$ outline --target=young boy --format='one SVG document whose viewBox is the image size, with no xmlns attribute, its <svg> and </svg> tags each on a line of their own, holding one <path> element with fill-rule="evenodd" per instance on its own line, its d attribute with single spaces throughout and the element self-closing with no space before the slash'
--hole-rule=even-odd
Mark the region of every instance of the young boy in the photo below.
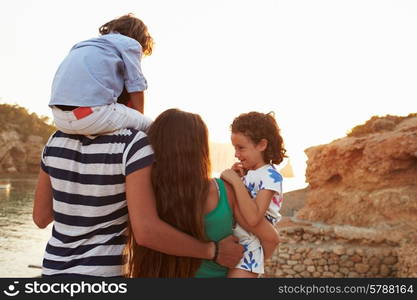
<svg viewBox="0 0 417 300">
<path fill-rule="evenodd" d="M 143 91 L 147 89 L 147 83 L 141 69 L 141 57 L 152 53 L 153 39 L 149 34 L 146 25 L 139 19 L 129 14 L 106 23 L 98 29 L 101 36 L 81 42 L 72 47 L 69 53 L 59 67 L 54 77 L 49 105 L 52 109 L 55 123 L 58 129 L 68 134 L 95 135 L 114 131 L 122 128 L 131 127 L 146 132 L 152 121 L 143 115 L 144 97 Z M 117 102 L 124 89 L 128 93 L 129 107 Z"/>
</svg>

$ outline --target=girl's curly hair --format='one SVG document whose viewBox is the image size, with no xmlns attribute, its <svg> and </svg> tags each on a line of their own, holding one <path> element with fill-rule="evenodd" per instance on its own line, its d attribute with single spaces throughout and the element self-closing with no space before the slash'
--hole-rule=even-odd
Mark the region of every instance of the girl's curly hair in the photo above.
<svg viewBox="0 0 417 300">
<path fill-rule="evenodd" d="M 258 144 L 263 139 L 267 139 L 267 147 L 263 153 L 264 162 L 277 164 L 281 163 L 286 155 L 285 156 L 286 150 L 283 144 L 283 139 L 280 134 L 280 130 L 274 117 L 274 113 L 272 112 L 266 114 L 258 112 L 251 112 L 242 114 L 235 118 L 231 126 L 232 133 L 241 133 L 250 139 L 254 144 Z"/>
</svg>

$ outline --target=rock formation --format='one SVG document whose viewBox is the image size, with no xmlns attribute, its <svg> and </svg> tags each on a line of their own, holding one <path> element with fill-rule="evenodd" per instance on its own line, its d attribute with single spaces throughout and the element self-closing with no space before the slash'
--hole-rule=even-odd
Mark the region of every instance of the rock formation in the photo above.
<svg viewBox="0 0 417 300">
<path fill-rule="evenodd" d="M 306 175 L 308 188 L 289 195 L 284 195 L 284 203 L 298 197 L 298 201 L 288 204 L 286 209 L 282 210 L 284 217 L 279 224 L 281 237 L 281 242 L 273 257 L 266 265 L 266 276 L 271 277 L 417 277 L 417 114 L 411 114 L 406 117 L 387 116 L 380 118 L 375 116 L 363 125 L 355 127 L 347 137 L 336 140 L 328 144 L 312 147 L 305 150 L 308 157 Z M 295 217 L 291 217 L 295 211 Z"/>
<path fill-rule="evenodd" d="M 357 226 L 376 226 L 391 223 L 395 224 L 404 223 L 416 224 L 417 218 L 417 116 L 407 117 L 396 119 L 397 124 L 388 117 L 377 119 L 371 119 L 371 124 L 366 124 L 370 129 L 368 133 L 343 138 L 328 144 L 309 148 L 305 150 L 308 157 L 306 175 L 310 188 L 306 200 L 306 204 L 297 214 L 298 218 L 313 221 L 319 221 L 329 224 L 347 224 Z"/>
<path fill-rule="evenodd" d="M 44 145 L 49 137 L 56 129 L 53 125 L 49 124 L 49 118 L 44 116 L 39 117 L 36 113 L 30 113 L 27 109 L 16 104 L 0 104 L 0 173 L 37 173 L 39 169 L 41 153 Z"/>
<path fill-rule="evenodd" d="M 20 172 L 33 173 L 37 173 L 39 170 L 41 154 L 43 147 L 45 143 L 41 137 L 33 135 L 29 135 L 24 141 L 16 131 L 11 130 L 0 132 L 0 172 L 7 173 L 15 173 Z"/>
</svg>

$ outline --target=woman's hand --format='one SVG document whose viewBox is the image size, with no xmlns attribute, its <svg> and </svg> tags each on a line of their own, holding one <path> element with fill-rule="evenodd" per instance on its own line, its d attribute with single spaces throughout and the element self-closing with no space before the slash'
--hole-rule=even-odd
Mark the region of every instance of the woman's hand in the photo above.
<svg viewBox="0 0 417 300">
<path fill-rule="evenodd" d="M 232 235 L 230 235 L 219 242 L 219 251 L 218 256 L 216 262 L 221 265 L 230 268 L 234 268 L 238 264 L 242 257 L 244 249 L 243 246 L 238 243 L 238 238 Z"/>
</svg>

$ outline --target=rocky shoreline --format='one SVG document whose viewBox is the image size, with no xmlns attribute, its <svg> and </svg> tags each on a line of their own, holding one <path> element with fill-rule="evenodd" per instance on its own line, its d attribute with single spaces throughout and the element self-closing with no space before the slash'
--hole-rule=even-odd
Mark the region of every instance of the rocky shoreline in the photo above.
<svg viewBox="0 0 417 300">
<path fill-rule="evenodd" d="M 0 173 L 8 174 L 21 173 L 38 173 L 40 164 L 41 153 L 43 149 L 45 142 L 41 136 L 29 135 L 24 141 L 17 132 L 12 130 L 13 131 L 6 131 L 0 132 Z"/>
<path fill-rule="evenodd" d="M 266 277 L 417 277 L 417 207 L 417 117 L 415 113 L 405 117 L 388 116 L 379 118 L 373 117 L 363 125 L 355 127 L 350 135 L 327 144 L 305 149 L 308 158 L 306 176 L 309 186 L 305 189 L 285 194 L 282 211 L 284 218 L 279 224 L 281 242 L 273 256 L 266 264 Z"/>
</svg>

